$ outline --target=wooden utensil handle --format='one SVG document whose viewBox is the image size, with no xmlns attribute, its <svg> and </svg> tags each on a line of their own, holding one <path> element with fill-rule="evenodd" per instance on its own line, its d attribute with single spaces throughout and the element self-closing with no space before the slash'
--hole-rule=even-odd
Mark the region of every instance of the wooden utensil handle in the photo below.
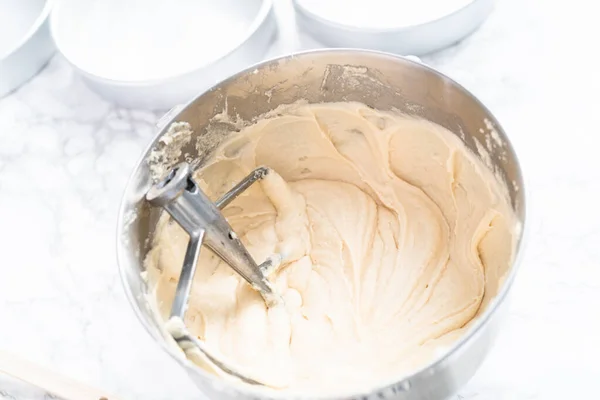
<svg viewBox="0 0 600 400">
<path fill-rule="evenodd" d="M 12 354 L 0 351 L 0 372 L 33 385 L 46 391 L 51 394 L 66 400 L 119 400 L 116 396 L 80 383 L 31 362 L 25 360 Z"/>
</svg>

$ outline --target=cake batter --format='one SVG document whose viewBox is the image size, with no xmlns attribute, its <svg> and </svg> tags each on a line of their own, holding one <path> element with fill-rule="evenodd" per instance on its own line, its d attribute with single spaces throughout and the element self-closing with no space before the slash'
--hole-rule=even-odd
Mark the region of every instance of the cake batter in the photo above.
<svg viewBox="0 0 600 400">
<path fill-rule="evenodd" d="M 280 390 L 307 390 L 320 393 L 368 389 L 380 383 L 397 379 L 426 365 L 450 346 L 496 294 L 513 260 L 516 220 L 509 202 L 506 188 L 464 144 L 448 130 L 428 121 L 377 111 L 358 103 L 331 103 L 290 106 L 228 137 L 216 151 L 211 161 L 195 175 L 197 184 L 215 200 L 257 166 L 264 165 L 276 171 L 254 185 L 222 212 L 258 263 L 275 254 L 282 255 L 282 263 L 269 277 L 286 303 L 268 310 L 259 294 L 206 247 L 202 251 L 186 318 L 188 328 L 219 354 Z M 168 317 L 188 239 L 184 231 L 164 214 L 145 264 L 162 312 Z"/>
</svg>

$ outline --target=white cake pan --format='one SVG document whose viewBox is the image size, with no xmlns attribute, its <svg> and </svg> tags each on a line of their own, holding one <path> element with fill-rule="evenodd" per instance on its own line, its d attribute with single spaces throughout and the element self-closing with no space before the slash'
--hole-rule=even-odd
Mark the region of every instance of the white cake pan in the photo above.
<svg viewBox="0 0 600 400">
<path fill-rule="evenodd" d="M 76 0 L 62 1 L 54 7 L 50 17 L 50 30 L 58 50 L 73 67 L 89 87 L 107 100 L 126 108 L 165 110 L 188 101 L 196 95 L 228 76 L 250 65 L 261 61 L 274 38 L 276 27 L 272 4 L 272 0 L 246 0 L 242 1 L 230 0 L 215 2 L 205 1 L 203 12 L 192 17 L 197 24 L 208 24 L 215 14 L 235 15 L 235 24 L 243 21 L 247 28 L 244 35 L 232 46 L 222 50 L 221 55 L 185 72 L 177 72 L 160 78 L 147 80 L 125 80 L 117 77 L 99 73 L 83 63 L 81 51 L 94 51 L 94 48 L 85 49 L 78 40 L 81 40 L 74 33 L 73 20 L 83 5 Z M 204 41 L 218 41 L 231 30 L 231 26 L 224 24 L 206 37 L 198 38 L 185 38 L 186 43 L 172 43 L 175 45 L 190 46 L 190 51 L 202 51 Z M 165 20 L 164 24 L 177 24 L 177 21 Z M 117 64 L 120 60 L 116 55 L 113 60 Z"/>
<path fill-rule="evenodd" d="M 51 6 L 51 0 L 0 0 L 0 98 L 14 91 L 38 73 L 48 61 L 54 52 L 54 47 L 49 32 L 47 19 Z"/>
<path fill-rule="evenodd" d="M 422 55 L 439 50 L 454 44 L 473 32 L 482 24 L 492 11 L 496 0 L 472 0 L 454 9 L 446 5 L 442 14 L 432 8 L 429 19 L 427 11 L 414 25 L 402 20 L 403 7 L 411 7 L 404 2 L 386 2 L 394 5 L 393 14 L 398 16 L 398 22 L 396 26 L 390 23 L 378 25 L 376 19 L 366 17 L 363 22 L 356 17 L 344 19 L 347 12 L 334 12 L 325 7 L 329 3 L 312 0 L 293 0 L 296 13 L 298 26 L 318 41 L 330 47 L 359 48 L 384 51 L 404 55 Z M 390 10 L 381 10 L 383 14 L 390 13 Z M 381 1 L 371 5 L 377 8 Z M 386 17 L 389 21 L 394 19 Z"/>
</svg>

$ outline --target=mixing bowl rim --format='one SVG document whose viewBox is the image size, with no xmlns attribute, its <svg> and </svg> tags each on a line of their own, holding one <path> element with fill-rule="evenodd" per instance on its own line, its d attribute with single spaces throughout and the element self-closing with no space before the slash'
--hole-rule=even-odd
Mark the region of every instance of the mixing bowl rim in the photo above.
<svg viewBox="0 0 600 400">
<path fill-rule="evenodd" d="M 529 230 L 526 220 L 526 205 L 527 191 L 520 163 L 512 145 L 503 128 L 488 108 L 473 94 L 457 82 L 431 67 L 427 65 L 396 54 L 380 51 L 350 48 L 329 48 L 299 52 L 272 58 L 253 65 L 219 82 L 201 93 L 182 107 L 166 121 L 143 152 L 130 175 L 120 204 L 117 225 L 117 262 L 122 283 L 129 302 L 148 334 L 158 341 L 162 348 L 184 367 L 189 367 L 213 384 L 226 384 L 239 392 L 255 395 L 266 395 L 273 399 L 306 398 L 322 400 L 333 400 L 349 396 L 361 398 L 393 386 L 400 386 L 404 383 L 409 383 L 416 377 L 429 370 L 442 370 L 466 343 L 475 338 L 487 323 L 510 291 L 523 256 L 523 246 Z M 165 341 L 153 336 L 153 327 L 148 325 L 136 303 L 135 296 L 128 282 L 124 265 L 126 264 L 122 239 L 126 225 L 127 205 L 127 194 L 131 191 L 135 175 L 144 162 L 149 152 L 171 123 L 177 121 L 178 117 L 201 97 L 245 75 L 250 74 L 258 68 L 263 68 L 274 63 L 300 57 L 317 55 L 327 54 L 371 56 L 409 63 L 433 73 L 436 78 L 449 81 L 454 88 L 467 94 L 484 113 L 495 122 L 497 131 L 504 143 L 508 153 L 513 156 L 520 192 L 523 200 L 520 205 L 522 210 L 511 270 L 505 279 L 501 290 L 490 302 L 483 314 L 479 316 L 471 327 L 442 354 L 423 367 L 407 375 L 378 384 L 367 392 L 339 393 L 313 396 L 310 392 L 299 393 L 290 391 L 280 392 L 272 389 L 236 382 L 221 378 L 204 370 L 186 359 Z"/>
</svg>

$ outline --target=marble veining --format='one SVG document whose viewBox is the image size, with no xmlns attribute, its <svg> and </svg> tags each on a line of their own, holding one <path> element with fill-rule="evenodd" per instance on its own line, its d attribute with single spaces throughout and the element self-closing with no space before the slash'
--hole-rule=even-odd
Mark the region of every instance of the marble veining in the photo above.
<svg viewBox="0 0 600 400">
<path fill-rule="evenodd" d="M 59 372 L 130 399 L 197 399 L 202 397 L 180 369 L 146 334 L 125 299 L 117 273 L 114 239 L 119 200 L 131 168 L 155 132 L 154 124 L 162 112 L 118 109 L 88 90 L 60 56 L 54 58 L 38 77 L 0 102 L 0 283 L 0 347 L 50 367 Z M 528 186 L 529 235 L 519 274 L 512 292 L 510 311 L 496 344 L 481 370 L 453 399 L 502 400 L 594 398 L 600 355 L 600 211 L 600 160 L 598 156 L 600 116 L 599 79 L 600 60 L 591 39 L 600 35 L 600 26 L 582 0 L 556 4 L 539 0 L 502 0 L 489 20 L 472 36 L 453 47 L 422 59 L 467 87 L 492 110 L 504 126 L 520 158 Z M 320 46 L 315 41 L 294 31 L 288 3 L 278 9 L 285 28 L 269 55 Z M 0 375 L 0 399 L 50 399 L 49 395 Z"/>
</svg>

